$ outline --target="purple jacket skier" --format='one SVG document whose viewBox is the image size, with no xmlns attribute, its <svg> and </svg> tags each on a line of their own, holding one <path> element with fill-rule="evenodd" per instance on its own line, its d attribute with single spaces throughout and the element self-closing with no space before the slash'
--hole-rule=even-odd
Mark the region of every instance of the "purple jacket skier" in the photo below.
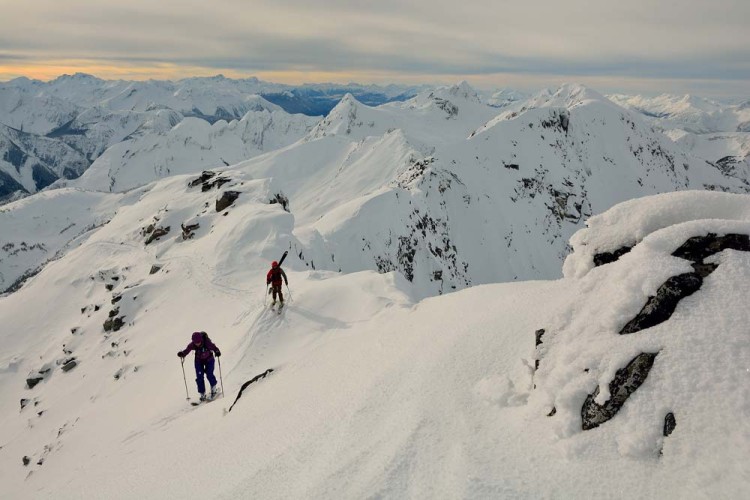
<svg viewBox="0 0 750 500">
<path fill-rule="evenodd" d="M 195 356 L 194 361 L 196 373 L 196 382 L 201 401 L 206 399 L 205 390 L 204 374 L 207 377 L 211 387 L 210 399 L 214 398 L 218 394 L 217 381 L 214 375 L 214 353 L 217 357 L 221 357 L 221 352 L 209 338 L 206 332 L 194 332 L 192 335 L 192 341 L 184 350 L 179 351 L 177 355 L 181 358 L 186 357 L 189 352 L 195 350 Z"/>
</svg>

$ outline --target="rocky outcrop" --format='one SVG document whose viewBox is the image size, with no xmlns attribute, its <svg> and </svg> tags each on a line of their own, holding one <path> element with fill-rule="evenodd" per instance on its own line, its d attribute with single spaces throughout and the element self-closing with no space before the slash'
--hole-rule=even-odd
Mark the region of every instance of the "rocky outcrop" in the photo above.
<svg viewBox="0 0 750 500">
<path fill-rule="evenodd" d="M 669 319 L 682 299 L 696 292 L 702 285 L 703 279 L 698 273 L 687 273 L 671 277 L 659 287 L 655 296 L 649 297 L 646 304 L 634 319 L 626 324 L 619 333 L 624 334 L 634 333 L 657 325 Z"/>
<path fill-rule="evenodd" d="M 222 195 L 216 202 L 216 211 L 220 212 L 224 210 L 233 204 L 235 200 L 239 197 L 240 193 L 236 191 L 225 191 Z"/>
<path fill-rule="evenodd" d="M 280 204 L 286 212 L 290 212 L 289 207 L 289 199 L 282 193 L 276 193 L 274 197 L 270 199 L 269 204 Z"/>
<path fill-rule="evenodd" d="M 668 437 L 673 432 L 676 427 L 676 419 L 673 413 L 669 412 L 665 417 L 663 431 L 663 436 Z"/>
<path fill-rule="evenodd" d="M 204 192 L 208 191 L 214 188 L 218 188 L 231 181 L 228 178 L 219 176 L 214 172 L 208 171 L 203 171 L 201 176 L 188 183 L 188 186 L 192 188 L 201 185 L 201 191 Z"/>
<path fill-rule="evenodd" d="M 109 312 L 109 317 L 105 321 L 103 325 L 105 332 L 116 331 L 120 329 L 125 325 L 124 320 L 125 316 L 117 316 L 119 313 L 119 308 L 115 308 Z"/>
<path fill-rule="evenodd" d="M 170 226 L 162 227 L 163 226 L 156 227 L 152 224 L 145 229 L 145 231 L 148 236 L 145 242 L 145 245 L 148 245 L 154 241 L 168 234 L 171 228 Z"/>
<path fill-rule="evenodd" d="M 183 241 L 190 239 L 194 236 L 196 230 L 200 228 L 199 222 L 194 224 L 181 224 L 182 234 Z"/>
<path fill-rule="evenodd" d="M 621 408 L 627 399 L 642 385 L 653 365 L 658 353 L 641 353 L 629 362 L 627 366 L 617 371 L 614 378 L 609 384 L 610 394 L 609 400 L 602 405 L 598 404 L 595 400 L 599 393 L 599 387 L 587 397 L 581 409 L 582 425 L 582 430 L 589 430 L 595 428 L 613 418 Z"/>
<path fill-rule="evenodd" d="M 617 261 L 621 256 L 631 251 L 633 247 L 631 246 L 624 246 L 620 248 L 611 252 L 604 252 L 598 253 L 594 255 L 593 260 L 595 267 L 603 265 Z"/>
<path fill-rule="evenodd" d="M 742 234 L 728 234 L 720 236 L 714 233 L 710 233 L 704 236 L 691 237 L 686 241 L 671 255 L 690 261 L 695 271 L 671 277 L 659 287 L 655 296 L 651 296 L 638 314 L 621 329 L 620 334 L 629 334 L 639 332 L 667 321 L 671 317 L 680 301 L 684 298 L 693 294 L 701 288 L 704 278 L 711 274 L 719 265 L 705 262 L 706 258 L 724 250 L 750 251 L 750 236 Z M 618 370 L 614 378 L 610 383 L 610 399 L 602 405 L 596 403 L 595 399 L 599 393 L 599 387 L 587 397 L 581 409 L 582 423 L 583 430 L 593 429 L 612 418 L 619 410 L 631 394 L 641 386 L 648 374 L 658 353 L 641 353 L 624 368 Z M 676 426 L 676 420 L 672 412 L 665 416 L 664 429 L 664 436 L 669 436 Z"/>
<path fill-rule="evenodd" d="M 708 235 L 690 238 L 672 253 L 673 256 L 691 261 L 695 272 L 683 274 L 669 278 L 657 291 L 656 295 L 649 297 L 646 304 L 636 317 L 626 324 L 619 334 L 631 334 L 655 326 L 669 319 L 682 299 L 696 292 L 702 285 L 704 278 L 709 275 L 717 268 L 717 264 L 705 263 L 705 259 L 723 250 L 730 249 L 741 251 L 750 251 L 750 239 L 749 235 L 731 234 L 720 236 L 710 232 Z"/>
</svg>

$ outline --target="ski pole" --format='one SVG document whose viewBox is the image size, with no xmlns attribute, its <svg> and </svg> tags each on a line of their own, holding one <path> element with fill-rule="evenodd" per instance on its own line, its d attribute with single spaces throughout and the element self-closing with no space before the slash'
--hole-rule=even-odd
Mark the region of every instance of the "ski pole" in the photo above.
<svg viewBox="0 0 750 500">
<path fill-rule="evenodd" d="M 290 303 L 291 303 L 292 299 L 292 295 L 287 283 L 286 285 Z"/>
<path fill-rule="evenodd" d="M 220 378 L 222 394 L 222 399 L 224 396 L 223 378 L 222 374 L 220 358 L 220 356 L 217 357 L 217 358 L 219 369 L 220 374 Z"/>
<path fill-rule="evenodd" d="M 181 358 L 181 363 L 182 367 L 183 377 L 185 385 L 186 393 L 186 399 L 189 400 L 189 395 L 186 381 L 186 377 L 184 369 L 184 358 Z"/>
<path fill-rule="evenodd" d="M 263 304 L 265 308 L 266 305 L 266 298 L 269 293 L 269 286 L 268 284 L 265 292 L 264 295 L 264 300 Z"/>
</svg>

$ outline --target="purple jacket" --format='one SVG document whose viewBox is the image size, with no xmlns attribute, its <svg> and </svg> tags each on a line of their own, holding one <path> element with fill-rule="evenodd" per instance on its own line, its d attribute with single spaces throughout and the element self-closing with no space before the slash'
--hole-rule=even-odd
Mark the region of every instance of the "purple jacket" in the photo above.
<svg viewBox="0 0 750 500">
<path fill-rule="evenodd" d="M 215 352 L 220 356 L 220 351 L 206 335 L 200 346 L 191 341 L 190 344 L 180 353 L 187 355 L 190 351 L 195 350 L 195 362 L 199 361 L 204 362 L 213 359 L 213 353 Z"/>
</svg>

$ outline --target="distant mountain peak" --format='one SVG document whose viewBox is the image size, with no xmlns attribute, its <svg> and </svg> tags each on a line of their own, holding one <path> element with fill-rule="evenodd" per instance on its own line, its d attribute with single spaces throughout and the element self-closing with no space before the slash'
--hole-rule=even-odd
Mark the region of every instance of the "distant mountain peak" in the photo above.
<svg viewBox="0 0 750 500">
<path fill-rule="evenodd" d="M 457 84 L 450 87 L 448 91 L 450 95 L 473 101 L 480 102 L 481 100 L 477 92 L 466 80 L 463 80 Z"/>
</svg>

